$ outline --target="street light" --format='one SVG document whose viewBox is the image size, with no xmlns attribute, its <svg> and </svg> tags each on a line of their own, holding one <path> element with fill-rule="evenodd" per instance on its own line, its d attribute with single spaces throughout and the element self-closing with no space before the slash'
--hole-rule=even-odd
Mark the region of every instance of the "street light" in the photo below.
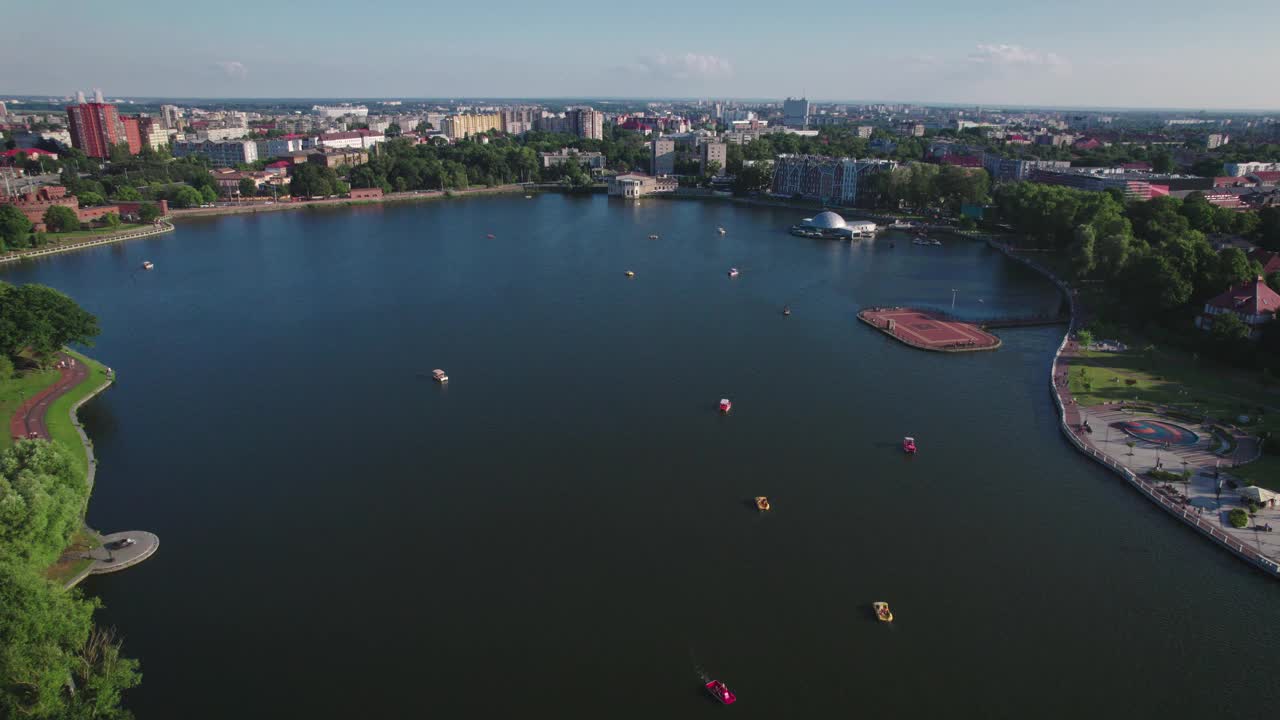
<svg viewBox="0 0 1280 720">
<path fill-rule="evenodd" d="M 953 310 L 955 308 L 956 298 L 957 289 L 953 288 L 952 290 L 953 296 L 952 300 L 951 307 Z"/>
</svg>

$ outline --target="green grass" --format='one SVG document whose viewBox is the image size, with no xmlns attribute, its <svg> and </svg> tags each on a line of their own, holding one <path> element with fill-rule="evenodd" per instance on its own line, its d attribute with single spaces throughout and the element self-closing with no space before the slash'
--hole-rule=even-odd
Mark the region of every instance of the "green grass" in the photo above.
<svg viewBox="0 0 1280 720">
<path fill-rule="evenodd" d="M 56 381 L 60 375 L 55 369 L 45 371 L 33 371 L 24 373 L 17 378 L 0 379 L 0 421 L 4 424 L 0 434 L 0 451 L 12 446 L 13 440 L 9 431 L 9 423 L 24 398 L 30 398 Z"/>
<path fill-rule="evenodd" d="M 63 444 L 77 458 L 82 477 L 87 473 L 88 463 L 87 455 L 69 415 L 70 408 L 106 382 L 106 371 L 105 366 L 79 353 L 68 350 L 67 353 L 88 366 L 91 371 L 85 381 L 57 400 L 51 405 L 46 418 L 46 424 L 53 441 Z"/>
<path fill-rule="evenodd" d="M 114 229 L 102 228 L 53 233 L 46 233 L 50 243 L 56 243 L 76 241 L 102 236 L 103 237 L 136 230 L 150 226 L 146 224 L 122 224 Z"/>
<path fill-rule="evenodd" d="M 1253 421 L 1244 428 L 1253 433 L 1264 431 L 1280 432 L 1280 393 L 1259 381 L 1258 376 L 1195 358 L 1185 353 L 1159 349 L 1150 354 L 1141 349 L 1147 345 L 1140 338 L 1116 337 L 1132 349 L 1122 353 L 1088 352 L 1070 361 L 1070 390 L 1081 406 L 1117 401 L 1151 403 L 1181 408 L 1195 415 L 1203 414 L 1235 425 L 1238 415 L 1248 415 Z M 1250 482 L 1280 492 L 1280 458 L 1264 455 L 1261 459 L 1229 471 Z M 1261 406 L 1266 410 L 1259 419 L 1256 411 Z"/>
</svg>

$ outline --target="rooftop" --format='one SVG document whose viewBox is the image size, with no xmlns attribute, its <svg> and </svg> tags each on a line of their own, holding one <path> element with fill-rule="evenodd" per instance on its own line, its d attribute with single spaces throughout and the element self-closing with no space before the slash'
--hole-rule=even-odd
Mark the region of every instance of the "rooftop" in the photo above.
<svg viewBox="0 0 1280 720">
<path fill-rule="evenodd" d="M 1280 295 L 1267 286 L 1262 276 L 1233 287 L 1208 301 L 1207 305 L 1246 315 L 1275 314 L 1280 307 Z"/>
</svg>

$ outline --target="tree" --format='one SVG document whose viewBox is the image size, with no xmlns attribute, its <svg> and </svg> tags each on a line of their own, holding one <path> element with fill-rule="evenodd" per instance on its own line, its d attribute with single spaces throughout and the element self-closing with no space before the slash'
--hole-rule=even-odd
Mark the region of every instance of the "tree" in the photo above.
<svg viewBox="0 0 1280 720">
<path fill-rule="evenodd" d="M 1193 174 L 1202 177 L 1222 177 L 1225 173 L 1224 164 L 1221 159 L 1211 157 L 1199 160 L 1191 166 L 1190 171 Z"/>
<path fill-rule="evenodd" d="M 6 249 L 16 249 L 26 239 L 32 228 L 32 224 L 22 212 L 12 205 L 0 206 L 0 250 Z"/>
<path fill-rule="evenodd" d="M 1254 278 L 1258 275 L 1246 254 L 1240 248 L 1228 248 L 1217 257 L 1213 283 L 1221 289 L 1240 284 Z"/>
<path fill-rule="evenodd" d="M 102 216 L 101 220 L 105 227 L 112 228 L 118 227 L 121 223 L 119 215 L 115 213 L 107 213 Z"/>
<path fill-rule="evenodd" d="M 60 205 L 52 205 L 46 211 L 43 217 L 43 222 L 49 230 L 56 232 L 65 232 L 78 229 L 80 224 L 76 211 L 68 207 Z"/>
<path fill-rule="evenodd" d="M 139 219 L 144 223 L 152 223 L 160 217 L 160 211 L 157 205 L 148 203 L 140 206 L 138 211 Z"/>
<path fill-rule="evenodd" d="M 1280 271 L 1274 271 L 1267 275 L 1265 279 L 1268 286 L 1274 291 L 1280 293 Z"/>
<path fill-rule="evenodd" d="M 141 195 L 135 187 L 125 185 L 117 189 L 114 196 L 117 201 L 138 201 L 142 199 Z"/>
<path fill-rule="evenodd" d="M 1250 338 L 1251 331 L 1248 325 L 1238 316 L 1234 313 L 1222 313 L 1214 316 L 1210 334 L 1219 354 L 1225 357 L 1229 357 L 1235 354 L 1245 347 Z"/>
<path fill-rule="evenodd" d="M 171 201 L 177 208 L 189 208 L 199 206 L 203 201 L 203 197 L 200 191 L 188 185 L 184 185 L 177 190 L 172 196 Z"/>
<path fill-rule="evenodd" d="M 215 203 L 217 200 L 217 193 L 212 185 L 206 185 L 201 188 L 200 192 L 201 198 L 204 203 Z"/>
<path fill-rule="evenodd" d="M 1162 150 L 1153 154 L 1151 158 L 1152 168 L 1153 172 L 1164 173 L 1171 172 L 1174 168 L 1173 158 L 1168 151 Z"/>
<path fill-rule="evenodd" d="M 1096 234 L 1092 226 L 1082 225 L 1076 229 L 1076 238 L 1071 253 L 1073 268 L 1078 278 L 1084 278 L 1091 274 L 1096 266 L 1096 257 L 1095 253 L 1096 241 Z"/>
<path fill-rule="evenodd" d="M 772 183 L 773 171 L 773 166 L 771 162 L 759 160 L 749 165 L 744 164 L 740 171 L 735 175 L 732 185 L 733 192 L 739 195 L 763 191 L 769 188 Z"/>
<path fill-rule="evenodd" d="M 238 191 L 241 196 L 254 196 L 257 192 L 257 183 L 251 178 L 246 177 L 241 179 L 238 184 Z"/>
<path fill-rule="evenodd" d="M 402 133 L 401 126 L 397 123 L 390 123 L 386 129 L 385 132 L 386 137 L 399 137 Z"/>
<path fill-rule="evenodd" d="M 56 290 L 40 285 L 31 284 L 14 287 L 0 282 L 0 354 L 15 358 L 22 350 L 29 348 L 38 356 L 46 356 L 71 342 L 92 346 L 92 340 L 99 332 L 96 318 L 78 306 L 71 298 Z"/>
</svg>

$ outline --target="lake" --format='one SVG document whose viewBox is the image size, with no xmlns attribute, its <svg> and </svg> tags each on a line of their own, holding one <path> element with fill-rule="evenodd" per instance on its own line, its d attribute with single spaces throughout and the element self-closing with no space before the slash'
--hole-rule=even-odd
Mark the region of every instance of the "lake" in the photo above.
<svg viewBox="0 0 1280 720">
<path fill-rule="evenodd" d="M 857 308 L 887 303 L 951 309 L 970 317 L 1055 312 L 1060 301 L 1050 281 L 975 241 L 945 238 L 943 247 L 914 246 L 901 234 L 855 244 L 795 238 L 786 229 L 808 212 L 717 203 L 547 194 L 290 212 L 180 222 L 175 233 L 0 268 L 0 281 L 48 283 L 99 316 L 103 333 L 91 354 L 117 370 L 120 382 L 81 412 L 101 463 L 88 521 L 99 530 L 147 529 L 161 536 L 160 552 L 138 568 L 85 582 L 142 666 L 144 684 L 125 698 L 139 718 L 535 717 L 696 718 L 718 709 L 701 688 L 701 672 L 726 681 L 739 697 L 736 717 L 1259 717 L 1280 700 L 1270 669 L 1280 644 L 1280 585 L 1187 529 L 1069 446 L 1057 428 L 1047 370 L 1063 328 L 1004 330 L 999 351 L 946 356 L 903 347 L 855 320 Z M 895 624 L 875 623 L 870 603 L 890 601 Z M 755 494 L 772 498 L 771 514 L 748 507 Z M 921 454 L 904 457 L 902 436 L 915 435 Z M 433 367 L 449 372 L 447 387 L 430 381 Z M 719 398 L 733 399 L 732 414 L 718 414 Z"/>
</svg>

